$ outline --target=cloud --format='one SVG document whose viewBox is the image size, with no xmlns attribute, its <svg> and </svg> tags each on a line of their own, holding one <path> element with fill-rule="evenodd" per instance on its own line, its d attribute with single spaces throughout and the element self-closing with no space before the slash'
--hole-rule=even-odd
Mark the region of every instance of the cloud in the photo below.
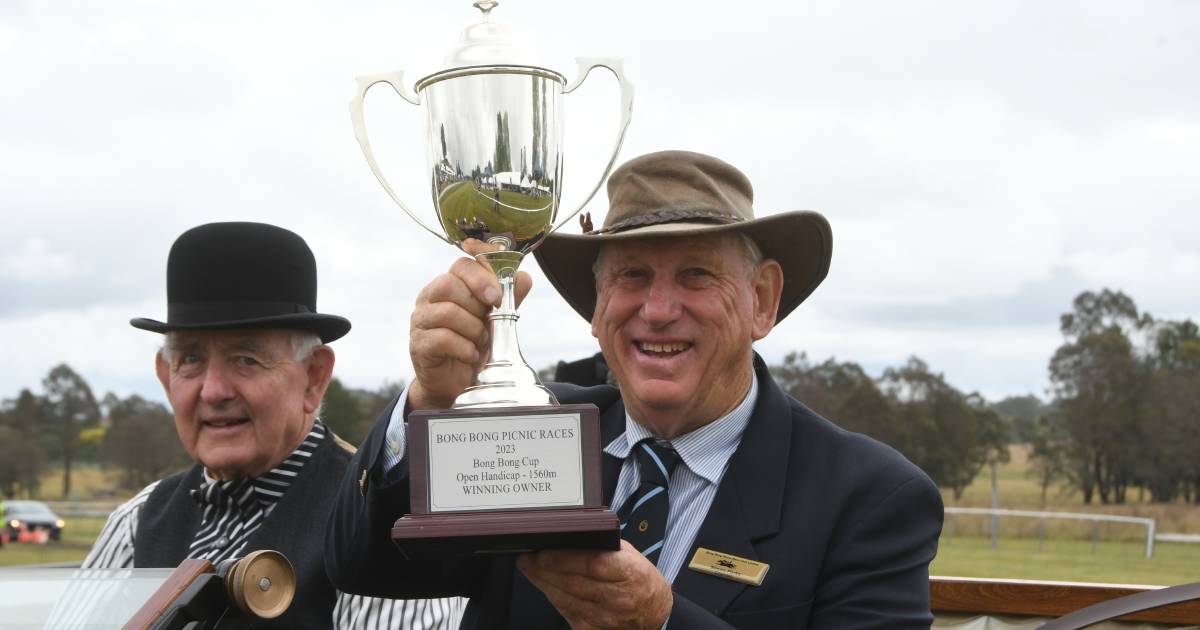
<svg viewBox="0 0 1200 630">
<path fill-rule="evenodd" d="M 46 241 L 37 237 L 30 237 L 25 240 L 23 247 L 14 252 L 0 256 L 0 276 L 5 276 L 24 282 L 35 282 L 43 280 L 49 280 L 71 275 L 77 272 L 79 266 L 69 253 L 50 251 Z"/>
<path fill-rule="evenodd" d="M 504 3 L 495 18 L 524 27 L 564 73 L 574 76 L 573 55 L 621 55 L 638 94 L 622 158 L 669 147 L 708 151 L 742 168 L 754 183 L 759 214 L 804 208 L 822 211 L 834 225 L 835 253 L 829 280 L 759 348 L 770 359 L 798 349 L 882 368 L 917 353 L 959 387 L 996 394 L 1038 391 L 1057 338 L 1057 317 L 1082 289 L 1118 288 L 1156 316 L 1198 317 L 1200 294 L 1192 290 L 1200 263 L 1200 184 L 1192 171 L 1200 159 L 1200 83 L 1188 80 L 1200 52 L 1200 4 L 1171 2 L 1151 11 L 1130 3 L 1083 0 L 1036 5 L 1006 2 L 806 3 L 752 1 L 726 6 L 614 0 L 600 8 L 549 2 Z M 350 317 L 355 330 L 338 344 L 338 374 L 359 387 L 408 376 L 407 316 L 419 288 L 453 259 L 455 251 L 419 229 L 390 202 L 368 171 L 351 132 L 346 108 L 356 75 L 407 67 L 411 79 L 435 67 L 476 13 L 466 3 L 293 3 L 217 0 L 198 7 L 140 0 L 101 3 L 7 2 L 0 5 L 0 54 L 23 61 L 0 67 L 0 336 L 9 355 L 31 358 L 0 369 L 0 398 L 38 381 L 54 362 L 68 360 L 96 385 L 151 395 L 157 390 L 145 359 L 155 336 L 128 328 L 129 316 L 164 316 L 165 255 L 177 234 L 204 221 L 270 221 L 301 233 L 317 253 L 321 277 L 320 309 Z M 616 91 L 610 78 L 598 73 L 565 99 L 566 209 L 576 206 L 606 164 L 616 122 Z M 368 98 L 367 116 L 381 164 L 416 212 L 431 219 L 420 111 L 381 90 Z M 587 327 L 542 281 L 522 314 L 522 345 L 535 368 L 596 351 Z M 604 191 L 587 208 L 601 220 Z"/>
</svg>

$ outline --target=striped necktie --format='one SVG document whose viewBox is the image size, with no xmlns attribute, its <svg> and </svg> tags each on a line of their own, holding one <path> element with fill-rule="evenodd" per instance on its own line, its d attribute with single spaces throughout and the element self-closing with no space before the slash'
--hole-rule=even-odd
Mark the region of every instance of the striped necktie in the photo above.
<svg viewBox="0 0 1200 630">
<path fill-rule="evenodd" d="M 669 506 L 668 486 L 671 473 L 681 459 L 669 443 L 657 441 L 653 438 L 644 438 L 632 448 L 636 456 L 641 480 L 639 485 L 617 512 L 623 539 L 627 540 L 653 563 L 657 562 L 664 542 Z"/>
</svg>

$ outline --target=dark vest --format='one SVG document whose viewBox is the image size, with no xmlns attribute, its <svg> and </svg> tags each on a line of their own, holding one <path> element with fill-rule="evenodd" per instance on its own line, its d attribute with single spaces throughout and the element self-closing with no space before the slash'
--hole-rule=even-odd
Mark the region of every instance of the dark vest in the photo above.
<svg viewBox="0 0 1200 630">
<path fill-rule="evenodd" d="M 298 588 L 289 610 L 278 619 L 254 625 L 258 628 L 316 629 L 332 628 L 332 616 L 337 594 L 326 575 L 323 558 L 324 539 L 327 520 L 351 455 L 330 431 L 259 528 L 250 536 L 242 554 L 263 548 L 282 552 L 294 567 Z M 187 551 L 200 525 L 201 511 L 189 491 L 198 487 L 203 479 L 202 467 L 195 465 L 189 469 L 163 479 L 152 492 L 141 510 L 134 544 L 134 566 L 141 568 L 164 567 L 173 568 L 186 558 Z"/>
</svg>

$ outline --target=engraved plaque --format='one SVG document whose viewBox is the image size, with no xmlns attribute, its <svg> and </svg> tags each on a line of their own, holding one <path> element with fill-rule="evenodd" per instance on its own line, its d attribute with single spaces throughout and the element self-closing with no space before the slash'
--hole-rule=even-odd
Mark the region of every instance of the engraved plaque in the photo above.
<svg viewBox="0 0 1200 630">
<path fill-rule="evenodd" d="M 410 412 L 408 418 L 411 512 L 394 523 L 392 538 L 406 555 L 437 557 L 483 553 L 508 553 L 561 548 L 619 549 L 620 535 L 616 515 L 602 504 L 598 409 L 589 403 L 556 406 Z"/>
<path fill-rule="evenodd" d="M 499 418 L 434 418 L 429 420 L 427 430 L 429 473 L 430 512 L 490 509 L 540 508 L 584 505 L 581 422 L 578 414 L 560 413 L 551 415 L 527 415 Z"/>
</svg>

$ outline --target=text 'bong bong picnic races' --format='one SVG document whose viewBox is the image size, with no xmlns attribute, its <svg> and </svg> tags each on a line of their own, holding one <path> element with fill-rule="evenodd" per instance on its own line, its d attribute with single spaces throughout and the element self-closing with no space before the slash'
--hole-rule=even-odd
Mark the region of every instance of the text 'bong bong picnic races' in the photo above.
<svg viewBox="0 0 1200 630">
<path fill-rule="evenodd" d="M 534 454 L 522 454 L 524 443 L 535 442 L 540 447 L 556 448 L 545 442 L 559 440 L 576 440 L 576 429 L 572 427 L 556 428 L 516 429 L 495 431 L 467 431 L 455 433 L 441 433 L 434 436 L 435 445 L 462 443 L 490 443 L 494 451 L 483 457 L 472 457 L 470 470 L 457 472 L 456 480 L 461 486 L 463 495 L 550 493 L 554 491 L 553 482 L 560 476 L 556 471 L 543 465 L 542 458 Z"/>
</svg>

